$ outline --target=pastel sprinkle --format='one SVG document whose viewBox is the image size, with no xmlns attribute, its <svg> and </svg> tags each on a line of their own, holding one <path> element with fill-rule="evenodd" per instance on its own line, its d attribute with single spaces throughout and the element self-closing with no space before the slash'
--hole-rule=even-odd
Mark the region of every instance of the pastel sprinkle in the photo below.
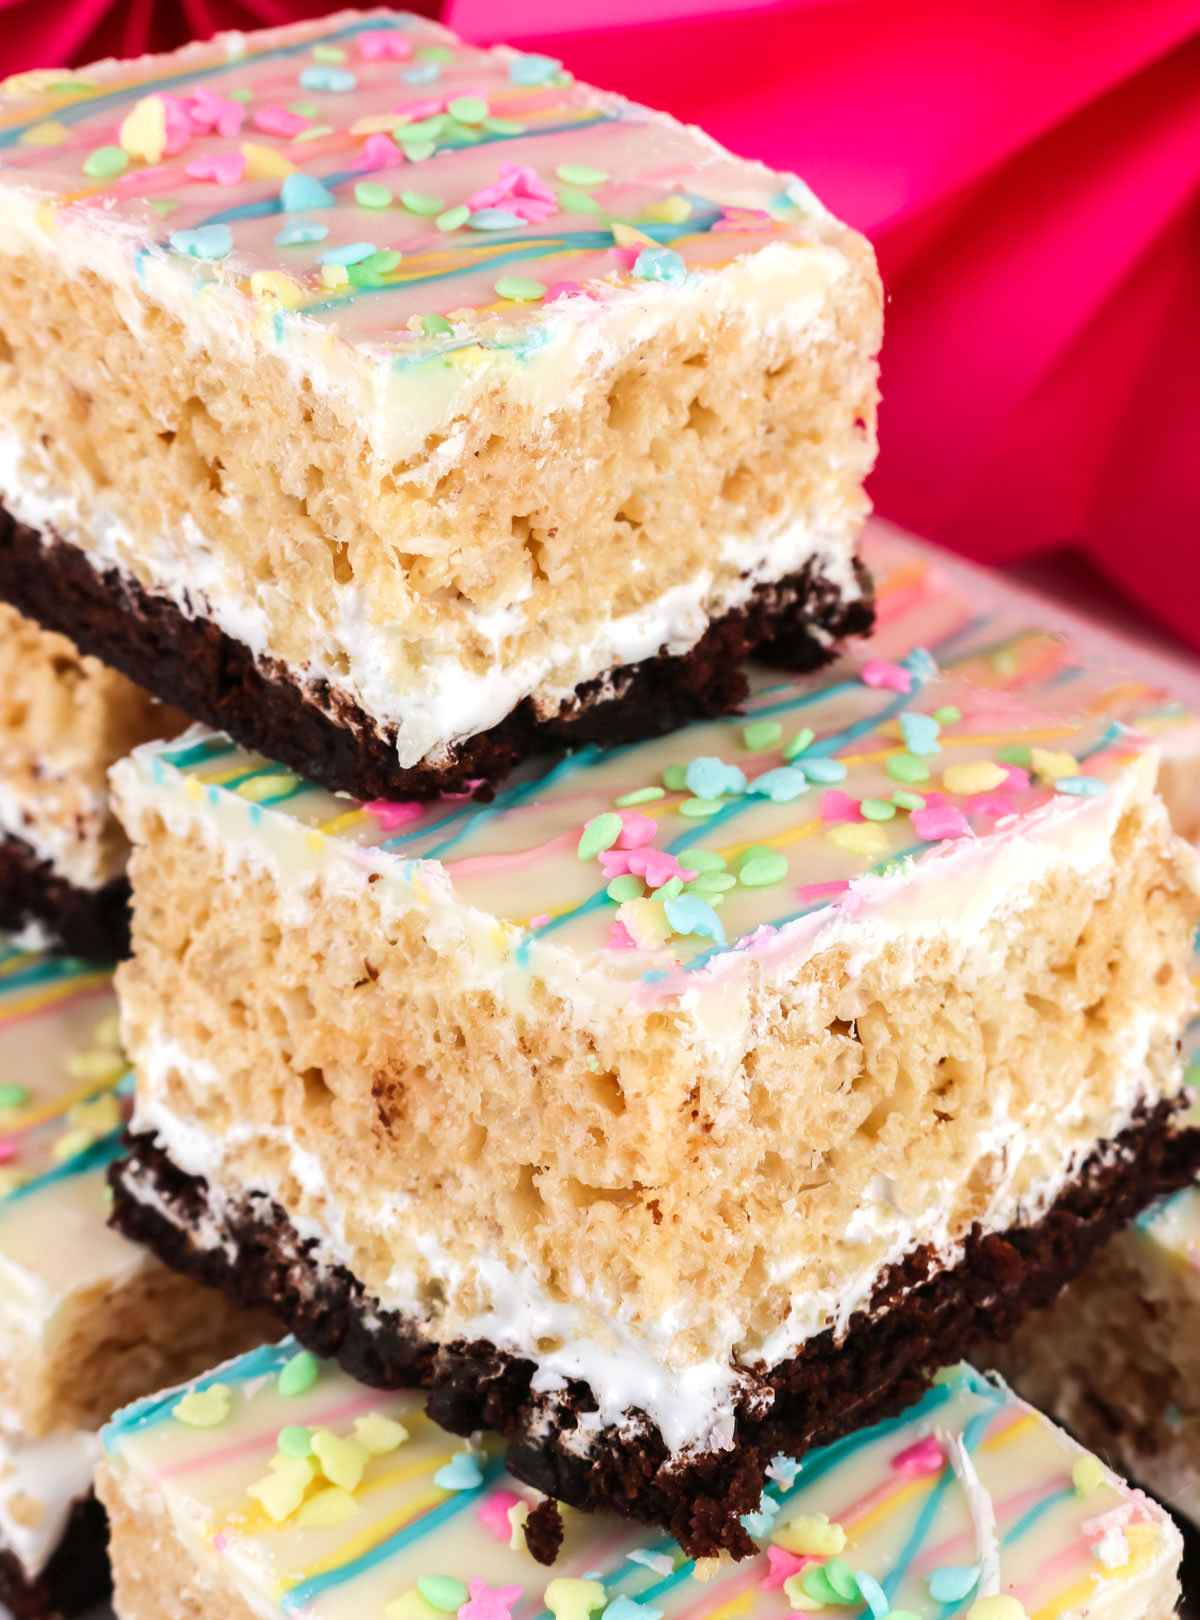
<svg viewBox="0 0 1200 1620">
<path fill-rule="evenodd" d="M 906 747 L 913 755 L 927 755 L 941 752 L 941 745 L 938 739 L 940 725 L 935 717 L 919 713 L 905 712 L 900 715 L 900 724 Z"/>
<path fill-rule="evenodd" d="M 870 687 L 887 689 L 903 694 L 910 693 L 912 686 L 912 677 L 908 670 L 897 664 L 881 660 L 871 659 L 864 664 L 860 673 L 861 682 Z"/>
<path fill-rule="evenodd" d="M 287 1425 L 278 1432 L 276 1443 L 279 1451 L 285 1456 L 293 1458 L 307 1457 L 312 1452 L 312 1431 L 306 1427 L 294 1425 Z"/>
<path fill-rule="evenodd" d="M 618 797 L 614 802 L 618 808 L 626 808 L 659 800 L 665 797 L 665 789 L 654 785 L 632 791 Z"/>
<path fill-rule="evenodd" d="M 761 774 L 749 785 L 748 792 L 753 795 L 770 799 L 774 803 L 785 803 L 790 802 L 808 790 L 810 785 L 806 772 L 796 765 L 779 767 Z"/>
<path fill-rule="evenodd" d="M 853 1603 L 859 1601 L 860 1595 L 856 1577 L 851 1567 L 841 1558 L 834 1557 L 828 1560 L 822 1567 L 820 1572 L 826 1584 L 843 1603 Z"/>
<path fill-rule="evenodd" d="M 368 60 L 406 60 L 412 56 L 412 42 L 398 29 L 376 29 L 365 31 L 357 36 L 357 44 L 364 58 Z"/>
<path fill-rule="evenodd" d="M 452 99 L 448 105 L 449 114 L 461 123 L 472 125 L 481 124 L 488 115 L 488 107 L 484 100 L 476 96 L 463 96 Z"/>
<path fill-rule="evenodd" d="M 509 78 L 512 83 L 524 86 L 534 86 L 544 84 L 556 76 L 563 66 L 560 61 L 551 57 L 534 53 L 528 53 L 516 57 L 509 62 Z"/>
<path fill-rule="evenodd" d="M 877 822 L 885 822 L 894 818 L 896 814 L 896 805 L 890 801 L 872 797 L 862 799 L 860 806 L 861 813 L 867 820 Z"/>
<path fill-rule="evenodd" d="M 400 200 L 406 210 L 418 216 L 436 216 L 444 211 L 444 199 L 412 190 L 406 190 L 401 193 Z"/>
<path fill-rule="evenodd" d="M 665 247 L 655 246 L 642 249 L 633 264 L 632 275 L 634 279 L 672 284 L 678 284 L 686 280 L 687 268 L 684 260 L 675 250 Z"/>
<path fill-rule="evenodd" d="M 589 860 L 614 846 L 623 829 L 622 817 L 614 812 L 603 812 L 586 822 L 577 846 L 577 857 L 582 860 Z"/>
<path fill-rule="evenodd" d="M 743 730 L 743 743 L 748 750 L 754 752 L 764 751 L 773 748 L 782 740 L 782 726 L 777 722 L 769 720 L 760 720 L 749 723 Z"/>
<path fill-rule="evenodd" d="M 788 742 L 783 751 L 784 762 L 791 762 L 811 745 L 815 739 L 815 732 L 810 728 L 804 727 Z"/>
<path fill-rule="evenodd" d="M 510 276 L 498 279 L 494 284 L 494 292 L 502 299 L 520 302 L 531 302 L 543 299 L 547 290 L 545 284 L 529 278 Z"/>
<path fill-rule="evenodd" d="M 689 218 L 691 213 L 691 205 L 687 198 L 679 195 L 673 195 L 647 206 L 640 217 L 647 222 L 677 224 L 681 223 Z"/>
<path fill-rule="evenodd" d="M 1079 775 L 1079 763 L 1070 752 L 1045 750 L 1035 746 L 1031 751 L 1029 764 L 1040 782 L 1053 785 L 1060 777 Z M 1022 764 L 1020 760 L 1012 760 L 1005 763 Z"/>
<path fill-rule="evenodd" d="M 467 223 L 470 217 L 470 209 L 463 205 L 459 205 L 439 214 L 435 222 L 439 231 L 447 232 L 455 230 Z"/>
<path fill-rule="evenodd" d="M 25 1105 L 29 1098 L 29 1091 L 27 1087 L 18 1083 L 9 1082 L 0 1084 L 0 1109 L 10 1110 L 19 1108 Z"/>
<path fill-rule="evenodd" d="M 607 886 L 606 893 L 613 900 L 619 903 L 641 898 L 645 892 L 645 885 L 642 879 L 632 874 L 622 874 L 612 879 Z"/>
<path fill-rule="evenodd" d="M 883 1620 L 889 1612 L 890 1606 L 888 1598 L 881 1585 L 866 1571 L 856 1571 L 856 1579 L 861 1597 L 866 1603 L 874 1620 Z"/>
<path fill-rule="evenodd" d="M 1020 768 L 1029 769 L 1032 764 L 1032 750 L 1029 745 L 1021 744 L 1007 746 L 998 750 L 996 756 L 999 761 Z"/>
<path fill-rule="evenodd" d="M 120 145 L 130 156 L 144 160 L 148 164 L 157 164 L 163 157 L 167 144 L 166 108 L 161 96 L 150 95 L 138 101 L 121 123 L 118 137 Z"/>
<path fill-rule="evenodd" d="M 609 177 L 607 171 L 590 165 L 574 163 L 565 163 L 557 166 L 555 171 L 558 178 L 569 185 L 582 186 L 591 186 L 601 184 L 607 181 Z"/>
<path fill-rule="evenodd" d="M 350 70 L 322 64 L 303 69 L 300 75 L 300 82 L 302 87 L 309 90 L 332 93 L 346 93 L 355 89 L 357 84 L 357 76 Z"/>
<path fill-rule="evenodd" d="M 686 766 L 680 763 L 672 763 L 663 768 L 662 777 L 666 788 L 672 791 L 682 791 L 686 784 Z"/>
<path fill-rule="evenodd" d="M 958 1603 L 965 1599 L 978 1583 L 980 1572 L 980 1565 L 967 1566 L 942 1566 L 932 1572 L 927 1580 L 931 1597 L 938 1603 Z"/>
<path fill-rule="evenodd" d="M 344 61 L 346 57 L 346 51 L 339 46 L 322 42 L 313 45 L 311 55 L 315 61 L 329 63 L 339 63 Z"/>
<path fill-rule="evenodd" d="M 997 1594 L 977 1599 L 966 1611 L 966 1620 L 1028 1620 L 1027 1612 L 1019 1600 L 1007 1594 Z"/>
<path fill-rule="evenodd" d="M 423 62 L 415 64 L 404 71 L 401 75 L 402 81 L 411 86 L 420 86 L 427 85 L 437 82 L 441 75 L 441 65 L 435 62 Z"/>
<path fill-rule="evenodd" d="M 292 773 L 273 773 L 265 776 L 254 777 L 240 784 L 235 790 L 239 796 L 252 802 L 261 802 L 271 798 L 284 796 L 300 785 L 300 778 Z M 256 285 L 252 277 L 252 288 L 257 292 L 269 292 L 275 288 L 274 279 L 268 281 L 262 278 L 273 276 L 273 272 L 255 272 L 260 279 Z"/>
<path fill-rule="evenodd" d="M 446 318 L 438 314 L 431 314 L 421 317 L 421 329 L 426 336 L 439 336 L 453 333 L 453 326 Z"/>
<path fill-rule="evenodd" d="M 786 1550 L 795 1554 L 829 1557 L 839 1555 L 846 1547 L 846 1532 L 840 1524 L 830 1521 L 826 1514 L 798 1515 L 775 1530 L 772 1539 Z"/>
<path fill-rule="evenodd" d="M 674 931 L 682 935 L 699 934 L 721 944 L 725 943 L 725 934 L 719 919 L 711 905 L 701 897 L 691 894 L 683 894 L 665 901 L 665 911 L 667 920 Z"/>
<path fill-rule="evenodd" d="M 918 837 L 927 842 L 970 836 L 971 832 L 969 823 L 961 810 L 951 806 L 932 806 L 912 813 L 911 822 Z"/>
<path fill-rule="evenodd" d="M 201 1390 L 190 1390 L 172 1407 L 172 1415 L 179 1421 L 189 1427 L 208 1430 L 219 1427 L 228 1420 L 232 1407 L 232 1397 L 228 1385 L 216 1382 Z"/>
<path fill-rule="evenodd" d="M 444 1613 L 455 1613 L 468 1600 L 469 1592 L 466 1583 L 451 1575 L 427 1575 L 418 1577 L 417 1588 L 421 1595 L 435 1609 Z"/>
<path fill-rule="evenodd" d="M 1085 797 L 1101 796 L 1107 792 L 1107 784 L 1101 779 L 1089 775 L 1059 776 L 1054 783 L 1055 791 L 1069 795 Z"/>
<path fill-rule="evenodd" d="M 744 887 L 766 887 L 785 880 L 788 872 L 787 858 L 777 851 L 767 849 L 760 853 L 753 853 L 744 858 L 738 869 L 738 880 Z"/>
<path fill-rule="evenodd" d="M 872 822 L 845 822 L 829 827 L 825 835 L 829 841 L 849 853 L 868 858 L 874 858 L 887 853 L 891 846 L 887 835 L 882 828 Z"/>
<path fill-rule="evenodd" d="M 393 201 L 393 195 L 389 188 L 380 182 L 362 181 L 355 184 L 354 193 L 356 204 L 360 207 L 373 210 L 387 209 Z"/>
<path fill-rule="evenodd" d="M 941 725 L 949 725 L 959 722 L 962 718 L 961 710 L 956 705 L 945 705 L 935 710 L 933 718 Z"/>
<path fill-rule="evenodd" d="M 315 221 L 299 219 L 288 222 L 274 237 L 275 246 L 284 247 L 314 243 L 324 240 L 328 234 L 328 227 Z"/>
<path fill-rule="evenodd" d="M 350 1492 L 340 1486 L 329 1486 L 319 1491 L 303 1503 L 296 1516 L 296 1525 L 303 1529 L 330 1528 L 345 1521 L 359 1511 L 359 1504 Z"/>
<path fill-rule="evenodd" d="M 905 789 L 898 789 L 892 795 L 892 802 L 897 808 L 905 810 L 919 810 L 925 808 L 926 800 L 922 795 Z"/>
<path fill-rule="evenodd" d="M 513 1509 L 524 1505 L 520 1497 L 510 1490 L 499 1489 L 491 1492 L 477 1508 L 477 1519 L 498 1541 L 509 1542 L 512 1532 L 509 1514 Z"/>
<path fill-rule="evenodd" d="M 307 1458 L 286 1456 L 271 1459 L 269 1471 L 265 1476 L 247 1487 L 247 1495 L 258 1501 L 273 1522 L 282 1524 L 301 1506 L 305 1492 L 315 1477 L 315 1470 Z"/>
<path fill-rule="evenodd" d="M 48 148 L 63 144 L 70 138 L 70 130 L 59 120 L 47 120 L 30 127 L 23 131 L 19 138 L 19 144 L 33 147 Z"/>
<path fill-rule="evenodd" d="M 899 753 L 889 757 L 886 762 L 887 774 L 895 780 L 909 784 L 928 780 L 930 773 L 929 768 L 924 761 L 908 753 Z"/>
<path fill-rule="evenodd" d="M 474 210 L 470 213 L 468 222 L 473 230 L 503 230 L 519 228 L 525 223 L 519 216 L 505 209 L 493 207 Z"/>
<path fill-rule="evenodd" d="M 722 872 L 726 869 L 726 859 L 716 852 L 699 848 L 689 848 L 679 853 L 678 861 L 682 868 L 694 871 L 699 874 Z"/>
<path fill-rule="evenodd" d="M 1090 1454 L 1078 1457 L 1073 1466 L 1072 1480 L 1075 1491 L 1080 1497 L 1087 1497 L 1107 1480 L 1107 1472 L 1097 1456 Z"/>
<path fill-rule="evenodd" d="M 990 761 L 977 761 L 950 766 L 944 771 L 942 780 L 944 789 L 951 794 L 967 796 L 982 793 L 989 793 L 1006 782 L 1007 772 L 1003 766 Z"/>
<path fill-rule="evenodd" d="M 473 1452 L 465 1451 L 458 1453 L 433 1475 L 434 1483 L 444 1490 L 455 1491 L 464 1491 L 478 1488 L 482 1483 L 483 1477 L 479 1459 Z"/>
<path fill-rule="evenodd" d="M 823 785 L 836 783 L 844 780 L 847 775 L 847 766 L 841 761 L 834 758 L 818 758 L 803 760 L 803 772 L 810 781 Z"/>
<path fill-rule="evenodd" d="M 365 260 L 376 251 L 375 244 L 368 242 L 356 242 L 337 246 L 326 250 L 318 257 L 318 263 L 322 265 L 332 264 L 347 267 Z"/>
<path fill-rule="evenodd" d="M 890 1463 L 893 1469 L 908 1476 L 919 1477 L 941 1472 L 945 1464 L 945 1456 L 940 1442 L 932 1435 L 927 1435 L 893 1456 Z"/>
<path fill-rule="evenodd" d="M 242 178 L 246 167 L 246 158 L 242 152 L 225 151 L 196 159 L 185 167 L 185 173 L 191 178 L 228 186 L 236 185 Z"/>
<path fill-rule="evenodd" d="M 561 209 L 567 213 L 600 214 L 604 212 L 602 206 L 588 194 L 576 188 L 564 187 L 558 192 L 558 200 Z"/>
<path fill-rule="evenodd" d="M 203 260 L 216 260 L 224 258 L 232 251 L 233 239 L 229 227 L 221 224 L 211 224 L 171 233 L 168 239 L 170 246 L 178 252 Z"/>
<path fill-rule="evenodd" d="M 83 163 L 83 170 L 89 177 L 104 179 L 114 178 L 125 172 L 129 163 L 129 155 L 123 147 L 109 145 L 97 148 L 90 153 Z"/>
<path fill-rule="evenodd" d="M 715 799 L 724 794 L 739 794 L 745 792 L 747 784 L 745 775 L 739 767 L 727 764 L 716 756 L 702 756 L 691 760 L 686 767 L 684 775 L 684 786 L 693 794 L 700 798 Z"/>
<path fill-rule="evenodd" d="M 823 823 L 830 824 L 847 821 L 856 821 L 860 819 L 859 805 L 849 795 L 838 789 L 828 789 L 822 794 L 820 802 L 820 816 Z"/>
<path fill-rule="evenodd" d="M 356 1439 L 338 1436 L 328 1429 L 315 1431 L 312 1440 L 312 1452 L 318 1459 L 322 1472 L 331 1483 L 349 1491 L 357 1490 L 370 1454 Z"/>
<path fill-rule="evenodd" d="M 726 892 L 736 886 L 738 879 L 731 873 L 723 871 L 700 872 L 688 885 L 687 892 L 698 893 L 708 897 Z"/>
<path fill-rule="evenodd" d="M 316 1383 L 320 1368 L 319 1360 L 310 1350 L 300 1350 L 285 1363 L 278 1376 L 277 1386 L 279 1395 L 286 1397 L 295 1397 L 305 1393 Z"/>
<path fill-rule="evenodd" d="M 724 808 L 724 802 L 719 799 L 703 797 L 693 797 L 683 801 L 678 808 L 678 813 L 688 819 L 703 819 L 714 815 Z"/>
<path fill-rule="evenodd" d="M 275 148 L 258 143 L 244 142 L 241 150 L 246 164 L 245 175 L 247 179 L 285 178 L 295 171 L 295 165 L 281 152 Z"/>
<path fill-rule="evenodd" d="M 604 1620 L 662 1620 L 664 1611 L 649 1604 L 631 1598 L 624 1594 L 621 1594 L 608 1605 L 604 1612 Z"/>
<path fill-rule="evenodd" d="M 591 1613 L 604 1607 L 607 1601 L 607 1592 L 601 1581 L 595 1579 L 560 1577 L 550 1581 L 544 1592 L 543 1603 L 556 1620 L 586 1620 Z"/>
<path fill-rule="evenodd" d="M 336 207 L 337 199 L 331 190 L 314 177 L 297 171 L 287 175 L 284 179 L 280 191 L 280 201 L 283 211 L 292 212 Z"/>
</svg>

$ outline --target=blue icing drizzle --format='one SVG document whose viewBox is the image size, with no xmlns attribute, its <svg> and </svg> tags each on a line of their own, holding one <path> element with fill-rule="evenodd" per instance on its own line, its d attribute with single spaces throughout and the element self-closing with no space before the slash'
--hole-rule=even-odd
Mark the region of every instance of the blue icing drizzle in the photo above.
<svg viewBox="0 0 1200 1620">
<path fill-rule="evenodd" d="M 284 1366 L 300 1349 L 298 1342 L 289 1335 L 277 1345 L 260 1347 L 190 1382 L 187 1389 L 202 1391 L 217 1383 L 244 1383 L 259 1378 L 277 1376 Z M 145 1430 L 169 1418 L 182 1393 L 179 1388 L 144 1398 L 121 1409 L 101 1431 L 101 1438 L 108 1455 L 114 1453 L 124 1435 Z"/>
</svg>

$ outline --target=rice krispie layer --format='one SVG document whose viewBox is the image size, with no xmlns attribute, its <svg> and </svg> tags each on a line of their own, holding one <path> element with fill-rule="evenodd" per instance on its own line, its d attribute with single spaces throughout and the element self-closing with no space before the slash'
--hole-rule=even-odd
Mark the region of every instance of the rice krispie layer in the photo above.
<svg viewBox="0 0 1200 1620">
<path fill-rule="evenodd" d="M 96 659 L 83 656 L 65 637 L 43 630 L 6 604 L 0 602 L 0 928 L 40 930 L 45 940 L 79 953 L 115 959 L 124 953 L 128 937 L 127 839 L 110 806 L 107 775 L 110 766 L 139 743 L 180 732 L 188 721 Z"/>
<path fill-rule="evenodd" d="M 252 1342 L 265 1320 L 231 1308 L 108 1228 L 107 1168 L 119 1152 L 127 1092 L 110 973 L 73 959 L 41 956 L 0 947 L 0 1601 L 19 1616 L 73 1611 L 95 1601 L 107 1584 L 103 1528 L 91 1496 L 92 1471 L 99 1449 L 95 1430 L 120 1404 Z"/>
<path fill-rule="evenodd" d="M 381 10 L 214 40 L 171 55 L 10 80 L 0 100 L 0 192 L 8 228 L 0 247 L 0 498 L 18 524 L 0 550 L 0 585 L 12 600 L 188 710 L 332 785 L 371 795 L 494 777 L 540 741 L 637 737 L 738 701 L 728 662 L 761 641 L 795 662 L 822 658 L 832 637 L 869 623 L 869 600 L 853 559 L 874 440 L 882 298 L 872 251 L 793 178 L 731 156 L 698 131 L 579 83 L 548 58 L 469 47 L 434 23 Z"/>
<path fill-rule="evenodd" d="M 1177 1041 L 1193 1001 L 1186 960 L 1198 909 L 1193 852 L 1171 833 L 1143 743 L 1104 718 L 1074 717 L 940 676 L 924 653 L 760 688 L 746 716 L 613 753 L 586 753 L 519 781 L 488 803 L 360 803 L 332 796 L 208 733 L 141 750 L 114 772 L 120 810 L 134 843 L 134 956 L 119 974 L 125 1032 L 137 1075 L 137 1156 L 119 1175 L 118 1220 L 169 1258 L 228 1286 L 261 1288 L 305 1334 L 327 1330 L 367 1378 L 447 1384 L 454 1423 L 477 1428 L 494 1400 L 526 1474 L 567 1500 L 623 1489 L 636 1452 L 642 1482 L 621 1506 L 648 1517 L 683 1514 L 702 1495 L 735 1546 L 734 1491 L 760 1481 L 771 1425 L 805 1445 L 929 1364 L 935 1341 L 902 1316 L 905 1299 L 924 1283 L 917 1313 L 946 1311 L 937 1280 L 953 1272 L 960 1334 L 998 1326 L 1061 1283 L 1123 1210 L 1189 1174 L 1167 1131 L 1182 1081 Z M 860 1330 L 858 1378 L 827 1366 Z"/>
</svg>

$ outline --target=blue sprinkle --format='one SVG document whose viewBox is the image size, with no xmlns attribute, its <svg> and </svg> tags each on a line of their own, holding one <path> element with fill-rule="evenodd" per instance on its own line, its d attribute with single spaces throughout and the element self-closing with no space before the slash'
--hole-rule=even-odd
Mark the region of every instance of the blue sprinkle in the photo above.
<svg viewBox="0 0 1200 1620">
<path fill-rule="evenodd" d="M 181 230 L 171 233 L 168 239 L 171 247 L 177 251 L 198 259 L 213 260 L 224 258 L 231 252 L 233 244 L 232 233 L 227 225 L 214 224 L 199 226 L 189 230 Z"/>
<path fill-rule="evenodd" d="M 534 53 L 518 55 L 509 63 L 509 76 L 512 83 L 525 86 L 532 86 L 544 84 L 556 76 L 561 69 L 561 62 L 551 57 Z"/>
<path fill-rule="evenodd" d="M 434 1474 L 434 1483 L 444 1489 L 454 1491 L 464 1491 L 479 1487 L 483 1481 L 482 1471 L 478 1458 L 471 1452 L 460 1452 Z"/>
<path fill-rule="evenodd" d="M 776 767 L 758 776 L 747 790 L 752 794 L 769 798 L 773 803 L 786 803 L 798 797 L 810 787 L 806 770 L 796 765 Z"/>
<path fill-rule="evenodd" d="M 861 1571 L 855 1571 L 855 1576 L 861 1596 L 866 1603 L 874 1620 L 883 1620 L 891 1607 L 889 1600 L 881 1585 L 868 1573 Z"/>
<path fill-rule="evenodd" d="M 274 237 L 275 246 L 283 247 L 318 242 L 324 239 L 328 233 L 328 227 L 315 221 L 299 219 L 288 222 Z"/>
<path fill-rule="evenodd" d="M 401 79 L 406 84 L 414 86 L 424 86 L 437 82 L 441 74 L 441 65 L 436 62 L 424 62 L 413 65 L 402 72 Z"/>
<path fill-rule="evenodd" d="M 931 755 L 941 751 L 941 745 L 938 739 L 940 728 L 939 722 L 931 716 L 913 712 L 905 712 L 900 715 L 900 723 L 905 743 L 909 752 L 915 755 Z"/>
<path fill-rule="evenodd" d="M 675 251 L 665 246 L 642 249 L 633 265 L 632 274 L 635 279 L 677 284 L 685 280 L 687 271 L 683 258 Z"/>
<path fill-rule="evenodd" d="M 686 893 L 665 901 L 664 906 L 667 919 L 674 931 L 680 935 L 699 934 L 719 944 L 724 944 L 726 939 L 722 925 L 714 909 L 698 895 Z"/>
<path fill-rule="evenodd" d="M 664 1611 L 651 1605 L 639 1602 L 622 1593 L 608 1604 L 604 1611 L 604 1620 L 662 1620 Z"/>
<path fill-rule="evenodd" d="M 980 1575 L 980 1565 L 967 1566 L 944 1566 L 937 1569 L 928 1577 L 929 1593 L 935 1601 L 941 1603 L 959 1603 L 975 1588 Z"/>
<path fill-rule="evenodd" d="M 1056 790 L 1070 795 L 1090 797 L 1103 795 L 1107 790 L 1107 784 L 1100 779 L 1087 775 L 1059 777 L 1054 784 Z"/>
<path fill-rule="evenodd" d="M 801 1471 L 802 1463 L 779 1452 L 771 1461 L 766 1471 L 768 1476 L 786 1490 L 791 1488 Z"/>
<path fill-rule="evenodd" d="M 353 72 L 344 68 L 323 64 L 317 64 L 304 69 L 300 75 L 300 83 L 305 89 L 337 93 L 353 91 L 357 86 L 357 77 Z"/>
<path fill-rule="evenodd" d="M 932 677 L 938 675 L 938 665 L 930 653 L 921 646 L 913 649 L 899 661 L 901 666 L 919 679 Z"/>
<path fill-rule="evenodd" d="M 358 242 L 329 248 L 318 257 L 318 264 L 335 264 L 346 266 L 357 264 L 369 257 L 376 251 L 375 244 L 368 242 Z"/>
<path fill-rule="evenodd" d="M 280 193 L 280 203 L 284 212 L 295 212 L 308 209 L 322 209 L 336 206 L 337 198 L 322 182 L 310 175 L 295 171 L 284 178 Z"/>
<path fill-rule="evenodd" d="M 522 228 L 525 222 L 510 211 L 500 208 L 490 207 L 473 211 L 467 222 L 470 228 L 478 230 L 497 230 Z"/>
<path fill-rule="evenodd" d="M 764 1537 L 769 1535 L 773 1527 L 773 1522 L 770 1516 L 760 1512 L 750 1512 L 740 1516 L 740 1522 L 743 1528 L 753 1537 Z"/>
<path fill-rule="evenodd" d="M 810 781 L 824 785 L 843 781 L 847 775 L 847 767 L 839 760 L 832 758 L 805 758 L 803 764 L 804 773 Z"/>
<path fill-rule="evenodd" d="M 725 764 L 719 757 L 697 757 L 688 764 L 685 774 L 685 785 L 690 792 L 699 798 L 718 798 L 724 794 L 743 794 L 747 789 L 746 777 L 739 767 Z"/>
<path fill-rule="evenodd" d="M 660 982 L 668 978 L 667 972 L 662 970 L 645 970 L 641 976 L 641 982 L 648 984 L 652 984 Z"/>
</svg>

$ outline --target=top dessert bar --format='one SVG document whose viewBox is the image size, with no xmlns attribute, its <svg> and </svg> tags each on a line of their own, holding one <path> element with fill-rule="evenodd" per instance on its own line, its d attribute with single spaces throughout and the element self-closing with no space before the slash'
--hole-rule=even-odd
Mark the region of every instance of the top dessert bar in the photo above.
<svg viewBox="0 0 1200 1620">
<path fill-rule="evenodd" d="M 553 739 L 622 741 L 730 707 L 744 692 L 735 655 L 765 641 L 791 663 L 817 661 L 833 637 L 869 624 L 870 604 L 853 554 L 873 452 L 881 296 L 871 249 L 794 178 L 733 157 L 697 130 L 576 82 L 555 61 L 502 48 L 481 52 L 426 20 L 382 10 L 216 40 L 162 57 L 13 79 L 0 98 L 0 496 L 15 522 L 0 540 L 0 591 L 171 702 L 328 785 L 370 796 L 495 778 L 529 748 Z"/>
</svg>

